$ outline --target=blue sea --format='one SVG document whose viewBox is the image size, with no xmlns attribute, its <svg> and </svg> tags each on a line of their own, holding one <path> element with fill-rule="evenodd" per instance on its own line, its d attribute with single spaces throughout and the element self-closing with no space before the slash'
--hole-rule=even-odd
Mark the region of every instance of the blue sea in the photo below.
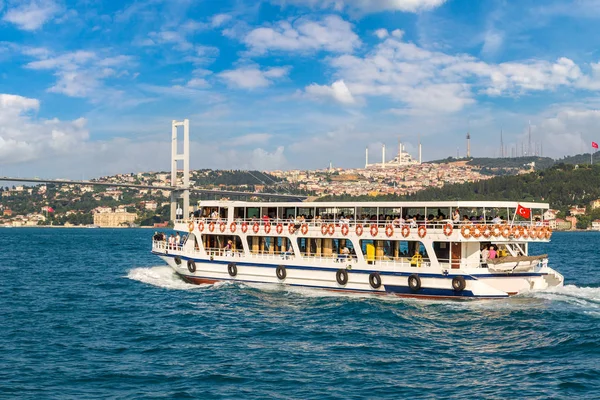
<svg viewBox="0 0 600 400">
<path fill-rule="evenodd" d="M 140 229 L 30 229 L 0 229 L 1 256 L 0 269 L 0 397 L 22 399 L 153 398 L 245 399 L 482 398 L 502 399 L 523 398 L 600 398 L 600 263 L 598 256 L 600 233 L 555 233 L 550 244 L 531 245 L 534 253 L 549 253 L 552 266 L 566 276 L 566 287 L 504 300 L 472 301 L 430 301 L 337 294 L 316 290 L 234 284 L 195 286 L 182 282 L 150 251 L 152 231 Z"/>
</svg>

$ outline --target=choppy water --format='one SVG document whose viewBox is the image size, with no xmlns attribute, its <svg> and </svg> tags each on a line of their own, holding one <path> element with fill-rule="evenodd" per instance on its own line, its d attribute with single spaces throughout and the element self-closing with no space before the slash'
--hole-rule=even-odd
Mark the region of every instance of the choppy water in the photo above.
<svg viewBox="0 0 600 400">
<path fill-rule="evenodd" d="M 62 229 L 1 229 L 0 288 L 0 397 L 15 398 L 281 398 L 353 399 L 364 398 L 600 398 L 600 263 L 596 254 L 600 233 L 556 233 L 550 245 L 533 245 L 535 253 L 549 252 L 552 265 L 565 275 L 567 287 L 505 300 L 464 302 L 411 300 L 338 294 L 276 286 L 255 287 L 232 284 L 193 286 L 180 281 L 150 252 L 150 230 Z"/>
</svg>

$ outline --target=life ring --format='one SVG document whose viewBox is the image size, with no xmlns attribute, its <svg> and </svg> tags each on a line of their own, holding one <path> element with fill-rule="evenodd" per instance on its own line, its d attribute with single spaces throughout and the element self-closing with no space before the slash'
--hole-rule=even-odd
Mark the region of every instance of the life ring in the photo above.
<svg viewBox="0 0 600 400">
<path fill-rule="evenodd" d="M 536 238 L 536 233 L 535 228 L 534 226 L 530 226 L 527 230 L 528 230 L 528 234 L 529 238 L 534 239 Z"/>
<path fill-rule="evenodd" d="M 379 273 L 378 272 L 374 272 L 369 275 L 369 282 L 371 287 L 375 289 L 377 289 L 381 287 L 382 283 L 381 277 Z"/>
<path fill-rule="evenodd" d="M 234 222 L 233 221 L 230 225 L 230 230 L 233 234 L 236 231 L 237 227 L 236 223 Z"/>
<path fill-rule="evenodd" d="M 335 226 L 332 222 L 328 227 L 328 231 L 329 235 L 333 235 L 335 232 Z"/>
<path fill-rule="evenodd" d="M 241 229 L 243 233 L 246 233 L 248 229 L 248 224 L 247 222 L 243 222 L 242 225 Z"/>
<path fill-rule="evenodd" d="M 191 233 L 193 231 L 194 227 L 194 224 L 191 220 L 188 224 L 188 231 Z"/>
<path fill-rule="evenodd" d="M 540 239 L 544 239 L 546 234 L 546 227 L 541 227 L 537 232 L 537 238 Z"/>
<path fill-rule="evenodd" d="M 293 223 L 290 223 L 288 227 L 289 234 L 294 234 L 296 230 Z"/>
<path fill-rule="evenodd" d="M 221 222 L 219 228 L 221 233 L 224 233 L 227 227 L 226 223 L 225 222 Z"/>
<path fill-rule="evenodd" d="M 325 223 L 324 222 L 321 226 L 321 231 L 322 235 L 326 235 L 328 230 L 328 225 Z"/>
<path fill-rule="evenodd" d="M 338 284 L 343 286 L 347 284 L 348 282 L 348 272 L 345 270 L 347 269 L 338 269 L 336 273 L 336 279 L 338 283 Z"/>
<path fill-rule="evenodd" d="M 252 229 L 255 234 L 259 232 L 260 227 L 258 222 L 255 222 Z"/>
<path fill-rule="evenodd" d="M 424 225 L 420 225 L 418 229 L 418 235 L 420 238 L 424 238 L 426 236 L 427 232 L 426 226 Z"/>
<path fill-rule="evenodd" d="M 410 261 L 410 265 L 412 266 L 421 267 L 423 258 L 424 257 L 420 254 L 414 254 Z"/>
<path fill-rule="evenodd" d="M 443 232 L 445 236 L 450 236 L 453 232 L 453 228 L 452 224 L 448 223 L 446 223 L 443 228 Z"/>
<path fill-rule="evenodd" d="M 509 237 L 511 232 L 511 228 L 508 226 L 504 226 L 506 227 L 502 228 L 502 237 L 507 238 Z"/>
<path fill-rule="evenodd" d="M 410 289 L 414 292 L 420 291 L 421 287 L 421 281 L 420 277 L 416 274 L 411 274 L 408 278 L 408 285 Z"/>
<path fill-rule="evenodd" d="M 198 224 L 198 228 L 200 232 L 203 232 L 204 228 L 204 224 L 205 225 L 203 221 L 200 221 Z"/>
<path fill-rule="evenodd" d="M 402 228 L 401 233 L 404 238 L 408 237 L 410 233 L 410 227 L 408 225 L 404 225 Z"/>
<path fill-rule="evenodd" d="M 280 235 L 281 233 L 282 235 L 283 229 L 283 225 L 280 223 L 279 222 L 276 226 L 276 233 Z"/>
<path fill-rule="evenodd" d="M 308 231 L 308 224 L 304 223 L 303 225 L 302 223 L 301 229 L 301 233 L 304 235 L 306 235 Z"/>
<path fill-rule="evenodd" d="M 470 238 L 472 234 L 472 226 L 471 224 L 467 224 L 462 226 L 461 231 L 462 236 L 466 239 Z"/>
<path fill-rule="evenodd" d="M 278 278 L 278 279 L 283 280 L 286 278 L 287 274 L 287 272 L 285 266 L 281 265 L 279 265 L 276 269 L 276 274 Z"/>
<path fill-rule="evenodd" d="M 466 282 L 464 277 L 462 276 L 455 276 L 452 280 L 452 287 L 455 292 L 458 293 L 462 292 L 465 288 L 466 286 Z"/>
<path fill-rule="evenodd" d="M 370 233 L 372 237 L 377 236 L 378 232 L 378 228 L 376 224 L 372 224 L 370 228 Z"/>
<path fill-rule="evenodd" d="M 349 231 L 349 228 L 347 224 L 343 224 L 341 228 L 341 232 L 343 236 L 347 236 Z"/>
<path fill-rule="evenodd" d="M 552 234 L 552 228 L 548 227 L 546 230 L 545 238 L 548 240 L 551 238 Z"/>
<path fill-rule="evenodd" d="M 189 259 L 187 263 L 187 265 L 189 272 L 194 273 L 196 270 L 196 265 L 194 260 Z"/>
<path fill-rule="evenodd" d="M 214 222 L 210 222 L 209 226 L 209 230 L 210 232 L 214 232 L 215 227 L 215 223 Z"/>
<path fill-rule="evenodd" d="M 362 224 L 357 224 L 356 229 L 355 227 L 355 232 L 357 236 L 361 236 L 363 232 L 363 228 Z"/>
<path fill-rule="evenodd" d="M 394 230 L 391 224 L 388 224 L 385 229 L 385 233 L 387 237 L 391 237 L 394 233 Z"/>
<path fill-rule="evenodd" d="M 501 235 L 501 229 L 499 225 L 497 224 L 493 227 L 492 231 L 492 235 L 495 237 L 500 237 Z"/>
<path fill-rule="evenodd" d="M 231 277 L 235 277 L 236 276 L 238 271 L 237 270 L 237 265 L 234 263 L 229 263 L 227 269 L 228 269 L 228 273 Z"/>
<path fill-rule="evenodd" d="M 474 226 L 473 229 L 472 236 L 473 238 L 477 238 L 481 237 L 481 230 L 478 226 Z"/>
<path fill-rule="evenodd" d="M 182 261 L 180 257 L 179 256 L 175 256 L 174 259 L 174 261 L 178 266 L 181 265 Z"/>
<path fill-rule="evenodd" d="M 524 228 L 521 226 L 515 226 L 511 229 L 511 233 L 512 235 L 515 239 L 520 239 L 524 234 Z"/>
<path fill-rule="evenodd" d="M 491 237 L 492 235 L 492 229 L 488 226 L 486 226 L 483 230 L 483 234 L 482 232 L 483 237 L 487 239 Z"/>
<path fill-rule="evenodd" d="M 264 232 L 267 234 L 269 234 L 271 230 L 271 226 L 269 222 L 265 223 L 263 229 L 264 227 Z"/>
</svg>

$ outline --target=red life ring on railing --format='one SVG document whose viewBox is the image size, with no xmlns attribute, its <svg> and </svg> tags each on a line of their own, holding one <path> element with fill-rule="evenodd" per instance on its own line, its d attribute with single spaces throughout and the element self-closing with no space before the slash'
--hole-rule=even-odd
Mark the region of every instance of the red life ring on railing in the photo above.
<svg viewBox="0 0 600 400">
<path fill-rule="evenodd" d="M 357 224 L 356 229 L 355 227 L 355 232 L 357 236 L 361 236 L 363 232 L 363 228 L 362 224 Z"/>
<path fill-rule="evenodd" d="M 322 235 L 326 235 L 328 230 L 328 225 L 325 223 L 324 222 L 321 226 L 321 231 Z"/>
<path fill-rule="evenodd" d="M 391 224 L 388 224 L 385 229 L 385 233 L 387 237 L 391 237 L 394 233 L 394 230 Z"/>
<path fill-rule="evenodd" d="M 547 226 L 546 231 L 545 237 L 548 241 L 551 238 L 552 234 L 552 228 L 548 227 Z"/>
<path fill-rule="evenodd" d="M 258 233 L 258 232 L 260 228 L 259 223 L 257 222 L 255 222 L 252 229 L 254 233 Z"/>
<path fill-rule="evenodd" d="M 233 221 L 230 225 L 230 229 L 233 234 L 236 231 L 237 227 L 236 223 L 234 222 Z"/>
<path fill-rule="evenodd" d="M 370 232 L 373 237 L 378 235 L 378 228 L 376 224 L 372 224 L 370 228 Z"/>
<path fill-rule="evenodd" d="M 214 222 L 210 222 L 209 226 L 209 230 L 210 232 L 214 232 L 215 227 L 215 223 Z"/>
<path fill-rule="evenodd" d="M 268 234 L 269 234 L 271 230 L 271 226 L 270 223 L 265 223 L 263 228 L 265 233 Z"/>
<path fill-rule="evenodd" d="M 290 223 L 288 227 L 289 234 L 294 234 L 296 230 L 293 223 Z"/>
<path fill-rule="evenodd" d="M 224 233 L 227 227 L 226 223 L 225 222 L 221 222 L 219 228 L 221 233 Z"/>
<path fill-rule="evenodd" d="M 477 239 L 477 238 L 481 237 L 481 232 L 482 234 L 481 228 L 479 226 L 475 225 L 473 228 L 472 235 L 472 237 Z"/>
<path fill-rule="evenodd" d="M 420 238 L 424 238 L 426 236 L 427 232 L 426 226 L 424 225 L 420 225 L 418 229 L 418 235 Z"/>
<path fill-rule="evenodd" d="M 283 230 L 283 225 L 280 223 L 278 223 L 276 227 L 276 230 L 277 234 L 281 234 Z"/>
<path fill-rule="evenodd" d="M 462 236 L 466 239 L 470 238 L 472 234 L 472 231 L 473 229 L 471 224 L 467 224 L 462 226 L 461 231 Z"/>
<path fill-rule="evenodd" d="M 404 238 L 408 237 L 410 234 L 410 227 L 408 225 L 404 225 L 402 228 L 401 233 Z"/>
<path fill-rule="evenodd" d="M 341 227 L 341 232 L 343 236 L 347 236 L 348 232 L 349 232 L 349 228 L 347 224 L 343 224 Z"/>
<path fill-rule="evenodd" d="M 241 229 L 243 233 L 246 233 L 248 229 L 248 224 L 247 222 L 243 222 L 242 225 Z"/>
<path fill-rule="evenodd" d="M 451 223 L 446 223 L 443 228 L 443 232 L 445 236 L 450 236 L 453 232 L 453 227 Z"/>
<path fill-rule="evenodd" d="M 542 227 L 538 230 L 537 231 L 537 238 L 540 239 L 544 239 L 546 234 L 546 227 Z"/>
<path fill-rule="evenodd" d="M 485 239 L 490 238 L 492 235 L 492 231 L 490 227 L 488 226 L 487 225 L 484 229 L 482 234 Z"/>
<path fill-rule="evenodd" d="M 509 237 L 511 232 L 511 228 L 508 226 L 506 226 L 502 228 L 502 237 L 507 238 Z"/>
<path fill-rule="evenodd" d="M 194 227 L 194 225 L 192 221 L 191 220 L 188 224 L 188 231 L 191 233 L 193 231 Z"/>
<path fill-rule="evenodd" d="M 333 235 L 335 232 L 335 226 L 332 222 L 328 227 L 328 231 L 329 235 Z"/>
<path fill-rule="evenodd" d="M 303 225 L 302 223 L 301 229 L 301 233 L 304 235 L 306 235 L 308 231 L 308 224 L 304 223 Z"/>
<path fill-rule="evenodd" d="M 492 235 L 495 237 L 500 237 L 502 231 L 500 225 L 496 224 L 493 228 L 492 231 Z"/>
<path fill-rule="evenodd" d="M 204 222 L 202 221 L 200 221 L 198 225 L 198 228 L 200 232 L 203 232 L 204 228 Z"/>
<path fill-rule="evenodd" d="M 511 235 L 516 239 L 520 239 L 523 234 L 523 227 L 521 226 L 513 226 L 511 229 Z"/>
</svg>

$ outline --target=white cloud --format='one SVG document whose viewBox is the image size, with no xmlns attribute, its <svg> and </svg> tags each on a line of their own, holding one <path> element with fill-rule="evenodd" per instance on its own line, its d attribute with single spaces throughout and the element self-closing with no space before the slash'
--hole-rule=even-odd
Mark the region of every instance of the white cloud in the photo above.
<svg viewBox="0 0 600 400">
<path fill-rule="evenodd" d="M 345 84 L 343 80 L 338 80 L 330 86 L 325 86 L 314 84 L 309 85 L 305 90 L 307 94 L 315 97 L 324 98 L 332 98 L 336 101 L 343 104 L 355 104 L 356 102 L 352 94 L 348 88 Z"/>
<path fill-rule="evenodd" d="M 272 84 L 274 79 L 278 79 L 286 76 L 289 72 L 289 67 L 275 67 L 264 70 L 260 70 L 258 67 L 252 66 L 247 66 L 232 70 L 227 70 L 217 74 L 231 87 L 246 89 L 252 89 L 266 87 Z"/>
<path fill-rule="evenodd" d="M 211 19 L 211 26 L 214 28 L 219 27 L 226 23 L 227 22 L 232 19 L 231 15 L 227 14 L 215 14 Z"/>
<path fill-rule="evenodd" d="M 396 11 L 414 13 L 432 10 L 444 4 L 448 0 L 272 0 L 276 3 L 284 5 L 289 4 L 302 5 L 314 8 L 321 8 L 325 9 L 332 8 L 337 11 L 341 11 L 346 9 L 352 12 L 361 14 L 372 13 L 387 11 Z"/>
<path fill-rule="evenodd" d="M 253 134 L 248 134 L 233 138 L 228 142 L 236 146 L 243 146 L 263 144 L 267 143 L 272 137 L 272 135 L 267 133 L 251 133 Z"/>
<path fill-rule="evenodd" d="M 481 53 L 485 56 L 493 56 L 499 51 L 503 44 L 504 40 L 504 36 L 502 32 L 495 30 L 487 30 L 485 34 L 482 48 Z"/>
<path fill-rule="evenodd" d="M 306 52 L 323 50 L 333 52 L 351 52 L 361 44 L 360 39 L 352 30 L 352 25 L 338 16 L 332 15 L 325 17 L 321 20 L 313 20 L 303 17 L 296 20 L 291 23 L 287 21 L 280 21 L 272 27 L 264 27 L 253 29 L 243 38 L 243 42 L 255 53 L 261 54 L 271 51 L 293 51 Z"/>
<path fill-rule="evenodd" d="M 385 39 L 389 34 L 387 30 L 382 28 L 378 29 L 373 33 L 380 39 Z"/>
<path fill-rule="evenodd" d="M 30 0 L 22 2 L 17 6 L 12 8 L 8 8 L 2 20 L 18 25 L 19 29 L 31 31 L 39 29 L 61 11 L 61 8 L 52 0 Z"/>
</svg>

